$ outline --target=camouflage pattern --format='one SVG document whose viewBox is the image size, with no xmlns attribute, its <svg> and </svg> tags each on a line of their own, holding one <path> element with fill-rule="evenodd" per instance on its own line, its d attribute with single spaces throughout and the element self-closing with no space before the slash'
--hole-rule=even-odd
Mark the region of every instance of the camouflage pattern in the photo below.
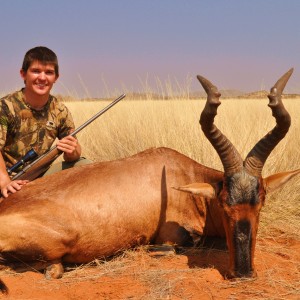
<svg viewBox="0 0 300 300">
<path fill-rule="evenodd" d="M 50 95 L 47 103 L 43 109 L 38 111 L 28 106 L 24 100 L 23 91 L 21 90 L 0 99 L 0 150 L 7 166 L 10 167 L 22 158 L 26 152 L 33 148 L 39 155 L 43 154 L 49 150 L 56 138 L 60 139 L 68 135 L 75 126 L 71 114 L 65 105 L 57 100 L 54 96 Z"/>
</svg>

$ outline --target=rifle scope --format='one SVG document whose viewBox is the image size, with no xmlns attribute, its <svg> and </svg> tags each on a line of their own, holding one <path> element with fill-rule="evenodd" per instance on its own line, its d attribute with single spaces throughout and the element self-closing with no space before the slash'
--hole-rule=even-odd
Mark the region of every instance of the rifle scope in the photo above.
<svg viewBox="0 0 300 300">
<path fill-rule="evenodd" d="M 7 169 L 8 174 L 10 175 L 14 172 L 18 170 L 21 166 L 24 166 L 26 162 L 29 162 L 35 159 L 38 155 L 34 149 L 30 149 L 18 162 L 11 167 Z"/>
</svg>

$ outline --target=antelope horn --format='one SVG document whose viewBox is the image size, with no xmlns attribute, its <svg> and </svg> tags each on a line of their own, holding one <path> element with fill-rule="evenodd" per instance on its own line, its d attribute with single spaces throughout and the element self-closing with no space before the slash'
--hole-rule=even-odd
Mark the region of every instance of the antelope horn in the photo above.
<svg viewBox="0 0 300 300">
<path fill-rule="evenodd" d="M 262 172 L 263 167 L 268 157 L 273 150 L 276 146 L 285 136 L 289 129 L 291 123 L 291 119 L 289 114 L 285 108 L 282 101 L 282 93 L 289 79 L 293 72 L 293 68 L 292 68 L 282 76 L 271 89 L 268 96 L 269 102 L 268 106 L 272 109 L 272 115 L 276 120 L 276 126 L 256 144 L 246 157 L 244 165 L 247 171 L 254 176 L 260 177 Z"/>
<path fill-rule="evenodd" d="M 221 95 L 216 87 L 209 80 L 199 75 L 197 77 L 207 94 L 207 99 L 206 104 L 201 114 L 200 121 L 201 128 L 205 135 L 217 152 L 222 162 L 224 169 L 225 175 L 230 176 L 237 172 L 241 171 L 243 167 L 243 162 L 240 155 L 232 144 L 222 132 L 216 127 L 214 123 L 214 119 L 217 114 L 217 108 L 221 103 L 219 99 Z"/>
</svg>

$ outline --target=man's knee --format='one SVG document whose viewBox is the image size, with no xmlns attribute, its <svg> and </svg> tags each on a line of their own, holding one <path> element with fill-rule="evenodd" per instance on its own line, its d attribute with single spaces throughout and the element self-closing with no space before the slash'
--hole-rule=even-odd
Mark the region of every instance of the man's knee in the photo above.
<svg viewBox="0 0 300 300">
<path fill-rule="evenodd" d="M 59 172 L 63 170 L 78 166 L 85 165 L 92 163 L 94 162 L 90 160 L 85 158 L 86 157 L 80 157 L 78 160 L 70 162 L 63 161 L 59 163 L 54 163 L 52 166 L 51 164 L 50 168 L 42 175 L 45 176 Z"/>
</svg>

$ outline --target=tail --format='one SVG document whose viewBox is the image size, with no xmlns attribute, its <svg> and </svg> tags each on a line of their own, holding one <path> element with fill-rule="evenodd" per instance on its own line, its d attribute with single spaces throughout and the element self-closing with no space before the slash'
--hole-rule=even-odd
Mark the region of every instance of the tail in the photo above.
<svg viewBox="0 0 300 300">
<path fill-rule="evenodd" d="M 3 294 L 8 294 L 8 289 L 4 282 L 0 279 L 0 292 Z"/>
</svg>

